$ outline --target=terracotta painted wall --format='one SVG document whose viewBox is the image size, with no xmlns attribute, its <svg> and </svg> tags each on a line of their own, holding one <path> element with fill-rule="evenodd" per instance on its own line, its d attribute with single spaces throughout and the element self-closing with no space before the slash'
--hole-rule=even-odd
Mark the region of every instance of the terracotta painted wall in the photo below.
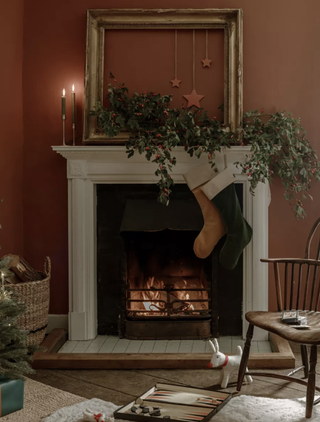
<svg viewBox="0 0 320 422">
<path fill-rule="evenodd" d="M 320 57 L 319 53 L 320 25 L 320 3 L 316 0 L 308 0 L 308 8 L 300 0 L 289 0 L 261 2 L 249 0 L 170 0 L 156 1 L 140 0 L 96 1 L 82 0 L 56 1 L 29 0 L 25 3 L 24 26 L 24 120 L 25 138 L 24 161 L 24 185 L 25 195 L 24 210 L 25 256 L 35 267 L 40 267 L 46 253 L 52 258 L 53 264 L 51 313 L 66 313 L 68 309 L 67 294 L 68 287 L 67 274 L 67 197 L 66 164 L 63 158 L 52 152 L 51 145 L 61 145 L 60 95 L 63 87 L 70 89 L 74 82 L 78 95 L 79 116 L 82 112 L 82 103 L 85 55 L 86 9 L 119 7 L 124 8 L 145 8 L 149 7 L 170 8 L 216 8 L 244 8 L 244 110 L 264 108 L 268 112 L 286 109 L 301 117 L 310 139 L 320 156 L 320 143 L 318 132 L 320 105 Z M 314 201 L 307 206 L 308 219 L 298 223 L 283 196 L 281 185 L 278 181 L 273 184 L 269 223 L 270 257 L 281 256 L 301 256 L 304 251 L 304 243 L 308 232 L 319 213 L 320 204 L 319 185 L 313 188 Z M 66 111 L 70 114 L 70 100 Z M 72 135 L 69 129 L 68 138 Z"/>
<path fill-rule="evenodd" d="M 0 181 L 0 197 L 5 201 L 0 204 L 0 223 L 2 227 L 0 234 L 1 255 L 10 252 L 23 254 L 23 188 L 22 184 L 23 178 L 23 124 L 22 101 L 22 71 L 23 49 L 23 0 L 10 0 L 1 4 L 0 23 L 0 47 L 1 55 L 0 78 L 0 91 L 1 95 L 0 108 L 0 170 L 1 174 Z"/>
</svg>

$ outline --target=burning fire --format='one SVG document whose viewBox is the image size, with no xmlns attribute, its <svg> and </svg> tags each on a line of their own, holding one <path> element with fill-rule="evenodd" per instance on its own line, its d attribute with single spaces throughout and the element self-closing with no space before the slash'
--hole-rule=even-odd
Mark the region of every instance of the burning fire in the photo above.
<svg viewBox="0 0 320 422">
<path fill-rule="evenodd" d="M 184 307 L 184 311 L 195 310 L 193 304 L 189 303 L 190 297 L 188 293 L 182 291 L 176 292 L 171 292 L 167 293 L 165 290 L 165 285 L 163 280 L 159 280 L 154 277 L 149 277 L 146 283 L 146 288 L 149 290 L 141 293 L 144 300 L 143 305 L 146 311 L 160 311 L 165 310 L 166 304 L 168 301 L 168 297 L 170 294 L 170 303 L 174 302 L 173 309 L 176 305 L 176 309 Z M 186 288 L 188 284 L 186 280 L 183 280 L 184 288 Z"/>
</svg>

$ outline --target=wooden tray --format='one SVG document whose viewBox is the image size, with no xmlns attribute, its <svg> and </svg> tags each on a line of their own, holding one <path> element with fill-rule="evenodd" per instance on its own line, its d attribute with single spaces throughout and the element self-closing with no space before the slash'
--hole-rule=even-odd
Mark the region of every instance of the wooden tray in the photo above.
<svg viewBox="0 0 320 422">
<path fill-rule="evenodd" d="M 232 393 L 227 393 L 169 384 L 157 383 L 155 386 L 140 396 L 144 405 L 160 408 L 161 416 L 153 416 L 141 413 L 137 414 L 131 411 L 132 406 L 140 407 L 135 400 L 115 411 L 113 416 L 117 419 L 123 419 L 141 422 L 157 422 L 163 418 L 169 422 L 192 421 L 206 422 L 220 410 L 232 397 Z M 170 419 L 164 418 L 164 416 L 170 416 Z"/>
</svg>

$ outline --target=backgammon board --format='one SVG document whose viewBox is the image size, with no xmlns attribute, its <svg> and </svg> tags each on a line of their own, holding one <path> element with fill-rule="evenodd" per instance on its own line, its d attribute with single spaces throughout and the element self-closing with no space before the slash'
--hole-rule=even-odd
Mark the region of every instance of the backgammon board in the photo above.
<svg viewBox="0 0 320 422">
<path fill-rule="evenodd" d="M 164 419 L 168 422 L 194 422 L 192 421 L 205 422 L 214 416 L 230 399 L 233 394 L 195 388 L 169 384 L 158 383 L 138 398 L 114 412 L 115 419 L 123 419 L 141 422 L 155 422 Z"/>
</svg>

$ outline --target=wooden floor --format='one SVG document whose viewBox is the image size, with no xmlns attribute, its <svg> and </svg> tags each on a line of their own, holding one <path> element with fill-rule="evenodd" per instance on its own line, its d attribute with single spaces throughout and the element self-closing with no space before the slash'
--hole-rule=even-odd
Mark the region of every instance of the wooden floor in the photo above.
<svg viewBox="0 0 320 422">
<path fill-rule="evenodd" d="M 96 397 L 120 405 L 127 403 L 160 381 L 206 388 L 219 389 L 218 381 L 220 370 L 205 369 L 197 370 L 178 369 L 156 370 L 63 370 L 55 370 L 39 369 L 31 378 L 52 386 L 84 397 L 88 399 Z M 269 378 L 255 378 L 252 384 L 244 386 L 241 392 L 243 394 L 276 398 L 296 398 L 305 396 L 305 388 L 300 385 Z M 235 392 L 236 373 L 232 375 L 229 386 L 224 391 Z M 298 366 L 301 361 L 299 350 L 295 345 L 291 345 L 292 349 L 296 356 Z M 287 374 L 290 370 L 278 370 L 277 373 L 282 374 Z M 317 382 L 317 386 L 320 386 L 320 376 Z M 320 352 L 318 355 L 318 362 L 320 362 Z M 298 373 L 302 378 L 302 372 Z"/>
<path fill-rule="evenodd" d="M 135 340 L 121 339 L 115 336 L 97 336 L 94 340 L 84 341 L 68 341 L 60 348 L 59 353 L 142 353 L 140 354 L 149 353 L 211 353 L 212 350 L 208 341 L 202 340 Z M 220 350 L 225 353 L 230 354 L 236 353 L 237 345 L 244 346 L 244 340 L 239 336 L 219 337 L 219 342 Z M 252 353 L 272 353 L 269 341 L 252 341 L 251 349 Z"/>
</svg>

